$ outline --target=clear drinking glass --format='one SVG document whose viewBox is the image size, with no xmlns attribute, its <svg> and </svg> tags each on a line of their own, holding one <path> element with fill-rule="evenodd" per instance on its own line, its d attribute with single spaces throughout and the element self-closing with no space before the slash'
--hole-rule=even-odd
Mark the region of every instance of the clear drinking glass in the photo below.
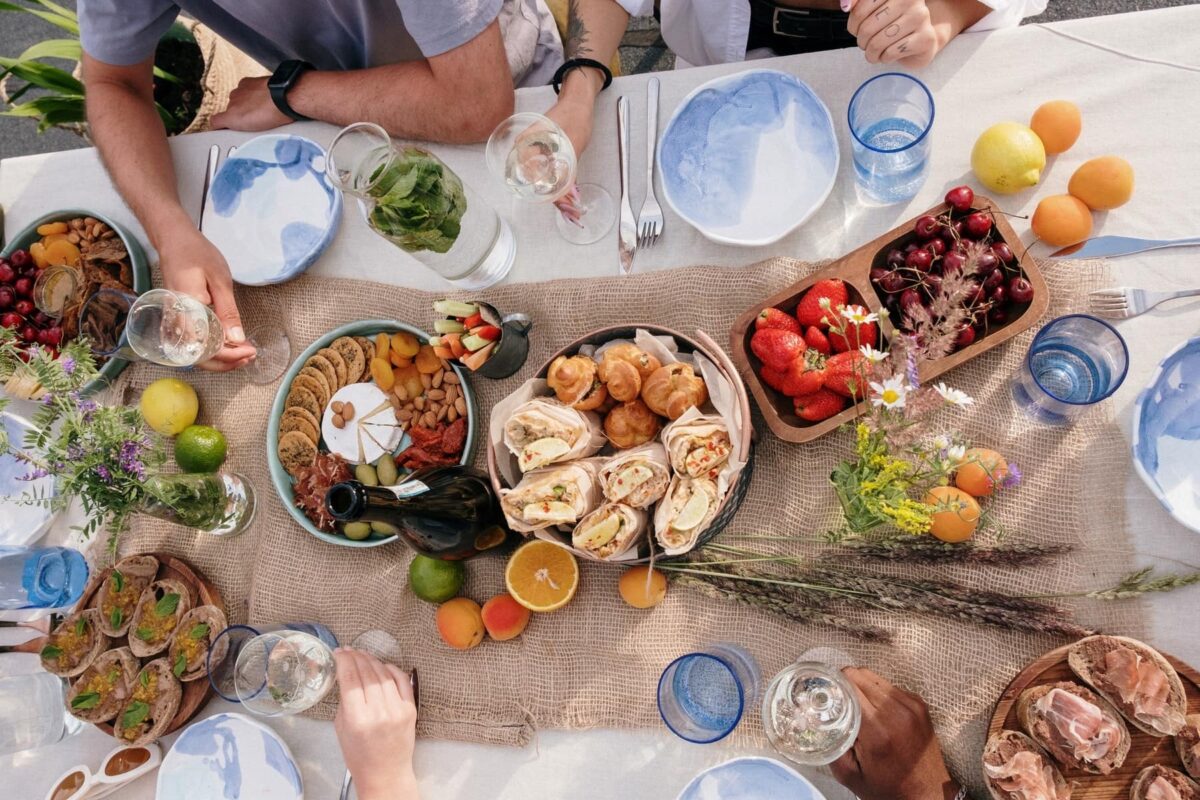
<svg viewBox="0 0 1200 800">
<path fill-rule="evenodd" d="M 915 196 L 927 177 L 931 141 L 929 134 L 934 120 L 935 110 L 933 98 L 927 87 L 919 80 L 903 73 L 886 73 L 872 78 L 862 84 L 853 95 L 848 108 L 848 122 L 852 137 L 853 160 L 859 197 L 865 203 L 887 205 L 908 200 Z"/>
<path fill-rule="evenodd" d="M 1111 325 L 1095 317 L 1079 314 L 1060 317 L 1051 321 L 1038 332 L 1012 384 L 1012 393 L 1015 404 L 1027 414 L 1040 422 L 1055 425 L 1067 424 L 1088 408 L 1112 395 L 1122 383 L 1128 370 L 1128 351 L 1125 341 Z"/>
<path fill-rule="evenodd" d="M 232 702 L 239 702 L 235 682 L 236 666 L 239 655 L 247 643 L 264 634 L 294 631 L 307 634 L 317 638 L 332 650 L 339 646 L 338 639 L 327 627 L 319 623 L 303 622 L 276 624 L 232 625 L 221 632 L 211 646 L 205 661 L 210 684 L 219 696 Z"/>
<path fill-rule="evenodd" d="M 220 472 L 153 475 L 146 479 L 145 488 L 152 499 L 140 510 L 144 513 L 182 525 L 198 529 L 213 536 L 229 538 L 246 530 L 253 520 L 256 509 L 256 495 L 248 479 L 238 474 Z"/>
<path fill-rule="evenodd" d="M 712 743 L 724 738 L 737 726 L 747 705 L 754 702 L 759 688 L 760 672 L 757 663 L 751 655 L 739 646 L 728 643 L 716 643 L 701 651 L 683 655 L 670 663 L 660 677 L 657 696 L 660 715 L 670 730 L 684 740 L 695 743 Z"/>
<path fill-rule="evenodd" d="M 83 279 L 78 268 L 61 264 L 48 266 L 39 272 L 32 289 L 32 299 L 36 308 L 54 319 L 61 319 L 68 300 L 73 296 Z"/>
<path fill-rule="evenodd" d="M 0 755 L 41 747 L 60 741 L 67 730 L 64 712 L 64 683 L 60 678 L 45 672 L 0 677 L 0 718 L 5 722 L 0 728 Z"/>
<path fill-rule="evenodd" d="M 558 204 L 560 212 L 556 217 L 556 224 L 562 237 L 575 244 L 589 244 L 602 238 L 611 227 L 615 218 L 615 207 L 611 195 L 598 184 L 576 184 L 577 156 L 569 139 L 558 125 L 542 114 L 522 112 L 511 116 L 499 124 L 490 136 L 486 148 L 486 159 L 491 172 L 504 181 L 506 187 L 520 199 L 532 202 Z"/>
<path fill-rule="evenodd" d="M 357 198 L 368 224 L 374 231 L 459 288 L 472 290 L 485 289 L 506 277 L 515 260 L 516 244 L 511 229 L 479 195 L 435 155 L 415 144 L 394 144 L 385 130 L 374 123 L 355 123 L 339 132 L 329 147 L 326 170 L 332 184 Z"/>
<path fill-rule="evenodd" d="M 336 677 L 336 668 L 332 648 L 316 636 L 293 630 L 262 634 L 245 643 L 237 656 L 234 668 L 234 687 L 239 700 L 250 711 L 267 716 L 280 716 L 300 713 L 319 703 L 333 687 Z"/>
<path fill-rule="evenodd" d="M 762 708 L 762 720 L 769 740 L 779 753 L 795 763 L 816 766 L 832 763 L 854 745 L 861 723 L 861 710 L 856 691 L 838 667 L 825 661 L 805 660 L 817 654 L 810 652 L 775 676 L 765 690 Z"/>
</svg>

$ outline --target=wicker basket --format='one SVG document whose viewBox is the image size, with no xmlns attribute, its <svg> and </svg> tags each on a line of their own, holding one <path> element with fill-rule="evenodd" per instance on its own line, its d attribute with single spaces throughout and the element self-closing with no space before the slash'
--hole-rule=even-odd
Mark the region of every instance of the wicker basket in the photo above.
<svg viewBox="0 0 1200 800">
<path fill-rule="evenodd" d="M 574 341 L 553 355 L 539 370 L 536 377 L 545 379 L 551 362 L 560 355 L 572 355 L 585 345 L 597 347 L 613 339 L 632 339 L 639 328 L 655 335 L 669 335 L 675 339 L 681 352 L 698 352 L 707 357 L 729 380 L 734 387 L 743 422 L 741 453 L 735 454 L 746 464 L 722 501 L 721 507 L 707 529 L 700 534 L 694 549 L 701 547 L 722 532 L 735 515 L 747 493 L 753 470 L 753 429 L 751 423 L 749 399 L 743 382 L 732 362 L 721 348 L 705 333 L 697 331 L 693 338 L 673 330 L 652 324 L 626 324 L 596 330 Z M 498 494 L 503 487 L 498 470 L 496 449 L 489 440 L 487 446 L 487 465 L 493 488 Z M 651 562 L 649 554 L 638 558 L 607 562 L 623 566 Z M 672 557 L 655 555 L 654 560 L 668 560 Z"/>
</svg>

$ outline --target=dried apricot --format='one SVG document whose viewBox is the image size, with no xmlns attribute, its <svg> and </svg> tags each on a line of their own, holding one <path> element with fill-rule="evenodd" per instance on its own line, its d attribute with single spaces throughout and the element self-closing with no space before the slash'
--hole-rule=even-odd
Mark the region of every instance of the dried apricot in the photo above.
<svg viewBox="0 0 1200 800">
<path fill-rule="evenodd" d="M 390 338 L 387 333 L 380 333 L 376 336 L 375 343 L 375 357 L 382 360 L 387 363 L 389 358 Z"/>
<path fill-rule="evenodd" d="M 391 365 L 387 360 L 376 357 L 371 360 L 370 367 L 370 371 L 373 379 L 380 389 L 387 391 L 391 389 L 395 382 L 395 379 Z"/>
<path fill-rule="evenodd" d="M 41 242 L 35 242 L 30 245 L 29 252 L 34 261 L 35 265 L 40 269 L 45 268 L 48 264 L 46 260 L 45 247 Z"/>
<path fill-rule="evenodd" d="M 62 221 L 46 223 L 37 227 L 36 231 L 39 236 L 46 236 L 54 234 L 66 234 L 68 231 L 68 226 L 66 222 Z"/>
<path fill-rule="evenodd" d="M 66 240 L 56 240 L 45 247 L 45 262 L 50 265 L 62 265 L 79 266 L 81 254 L 78 247 Z"/>
<path fill-rule="evenodd" d="M 409 357 L 404 357 L 393 349 L 389 354 L 389 360 L 392 365 L 396 367 L 406 367 L 412 364 L 412 359 Z"/>
<path fill-rule="evenodd" d="M 414 362 L 419 372 L 427 374 L 433 374 L 442 366 L 441 361 L 433 350 L 432 346 L 426 345 L 422 345 L 416 355 Z"/>
<path fill-rule="evenodd" d="M 418 351 L 421 347 L 421 343 L 413 334 L 405 332 L 397 332 L 391 336 L 391 348 L 400 355 L 407 358 L 411 358 L 417 355 Z"/>
</svg>

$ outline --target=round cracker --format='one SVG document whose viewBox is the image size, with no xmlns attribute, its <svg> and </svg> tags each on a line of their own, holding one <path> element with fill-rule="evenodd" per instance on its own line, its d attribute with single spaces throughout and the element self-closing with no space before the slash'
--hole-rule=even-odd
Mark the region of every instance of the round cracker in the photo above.
<svg viewBox="0 0 1200 800">
<path fill-rule="evenodd" d="M 366 359 L 361 347 L 354 338 L 347 336 L 335 340 L 330 347 L 336 351 L 346 363 L 348 371 L 348 383 L 355 383 L 361 380 L 366 369 Z"/>
<path fill-rule="evenodd" d="M 280 421 L 279 431 L 280 435 L 294 431 L 300 431 L 310 438 L 315 445 L 319 444 L 320 438 L 319 425 L 313 423 L 312 414 L 301 407 L 293 407 L 286 410 Z"/>
<path fill-rule="evenodd" d="M 282 465 L 289 474 L 295 477 L 299 470 L 312 464 L 318 454 L 317 446 L 307 435 L 299 431 L 291 431 L 280 436 L 277 450 L 277 454 Z"/>
<path fill-rule="evenodd" d="M 293 384 L 289 391 L 284 404 L 285 409 L 296 406 L 303 408 L 319 419 L 323 412 L 323 408 L 315 394 L 304 386 Z"/>
<path fill-rule="evenodd" d="M 332 362 L 327 359 L 322 355 L 316 354 L 309 358 L 304 366 L 311 366 L 322 372 L 325 377 L 331 391 L 331 396 L 340 388 L 337 382 L 337 374 Z"/>
<path fill-rule="evenodd" d="M 328 392 L 326 384 L 324 380 L 318 381 L 309 375 L 298 375 L 293 379 L 292 386 L 302 386 L 310 391 L 317 399 L 318 403 L 323 411 L 328 404 L 331 396 Z"/>
<path fill-rule="evenodd" d="M 362 350 L 368 367 L 370 362 L 375 357 L 375 346 L 373 341 L 367 337 L 354 337 Z M 365 366 L 364 371 L 364 379 L 369 377 L 369 370 Z"/>
<path fill-rule="evenodd" d="M 337 388 L 340 389 L 349 384 L 349 370 L 346 362 L 338 352 L 329 346 L 318 351 L 318 355 L 320 355 L 327 359 L 334 367 L 337 379 Z"/>
<path fill-rule="evenodd" d="M 307 376 L 318 382 L 325 390 L 326 397 L 331 398 L 334 392 L 333 387 L 329 384 L 324 372 L 316 366 L 304 366 L 297 373 L 298 376 L 303 375 Z"/>
</svg>

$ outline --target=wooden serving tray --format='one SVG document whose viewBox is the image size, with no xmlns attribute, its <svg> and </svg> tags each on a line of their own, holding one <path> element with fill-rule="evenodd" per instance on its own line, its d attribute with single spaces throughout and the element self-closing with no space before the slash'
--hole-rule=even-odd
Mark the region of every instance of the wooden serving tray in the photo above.
<svg viewBox="0 0 1200 800">
<path fill-rule="evenodd" d="M 840 278 L 847 284 L 851 303 L 863 305 L 873 312 L 879 312 L 883 307 L 869 279 L 871 268 L 882 264 L 891 246 L 904 246 L 912 237 L 913 218 L 749 309 L 733 325 L 730 336 L 732 358 L 773 433 L 785 441 L 800 443 L 816 439 L 858 416 L 866 406 L 861 402 L 826 420 L 812 424 L 795 416 L 791 399 L 764 384 L 758 374 L 761 363 L 750 349 L 750 339 L 755 331 L 755 319 L 764 308 L 775 307 L 793 314 L 801 294 L 817 281 L 828 278 Z M 1047 286 L 1033 258 L 1025 251 L 1018 259 L 1019 266 L 1034 289 L 1034 299 L 1024 310 L 1001 326 L 994 327 L 968 347 L 944 357 L 921 365 L 920 378 L 926 382 L 967 361 L 1005 342 L 1034 325 L 1050 306 Z M 998 236 L 995 240 L 1007 242 L 1015 254 L 1024 250 L 1016 233 L 991 199 L 977 194 L 973 211 L 992 211 Z M 896 332 L 887 319 L 882 319 L 880 328 L 885 339 L 890 339 Z M 937 216 L 949 210 L 945 203 L 923 212 Z"/>
<path fill-rule="evenodd" d="M 149 554 L 158 559 L 160 565 L 155 580 L 174 579 L 184 583 L 191 589 L 193 605 L 213 605 L 226 612 L 225 604 L 217 588 L 197 570 L 181 558 L 167 553 L 154 552 Z M 193 718 L 215 693 L 208 679 L 204 677 L 182 684 L 183 691 L 178 711 L 163 735 L 167 735 L 180 729 Z M 90 580 L 78 607 L 87 608 L 93 597 L 112 570 L 111 566 L 98 573 Z M 108 734 L 113 735 L 113 725 L 109 723 L 97 723 L 96 727 Z M 126 645 L 127 637 L 113 640 L 112 649 Z M 142 665 L 149 662 L 152 658 L 138 659 Z"/>
<path fill-rule="evenodd" d="M 1071 800 L 1128 800 L 1134 778 L 1145 767 L 1157 764 L 1184 771 L 1172 737 L 1153 737 L 1126 723 L 1131 736 L 1131 749 L 1122 767 L 1107 776 L 1099 776 L 1058 765 L 1067 781 L 1074 784 Z M 1019 695 L 1029 688 L 1061 681 L 1071 681 L 1085 685 L 1070 669 L 1067 662 L 1068 645 L 1049 652 L 1036 660 L 1019 673 L 1001 695 L 994 709 L 988 728 L 989 738 L 1003 729 L 1023 731 L 1017 719 L 1016 704 Z M 1178 673 L 1184 686 L 1188 701 L 1187 713 L 1200 713 L 1200 672 L 1172 655 L 1161 653 Z"/>
</svg>

